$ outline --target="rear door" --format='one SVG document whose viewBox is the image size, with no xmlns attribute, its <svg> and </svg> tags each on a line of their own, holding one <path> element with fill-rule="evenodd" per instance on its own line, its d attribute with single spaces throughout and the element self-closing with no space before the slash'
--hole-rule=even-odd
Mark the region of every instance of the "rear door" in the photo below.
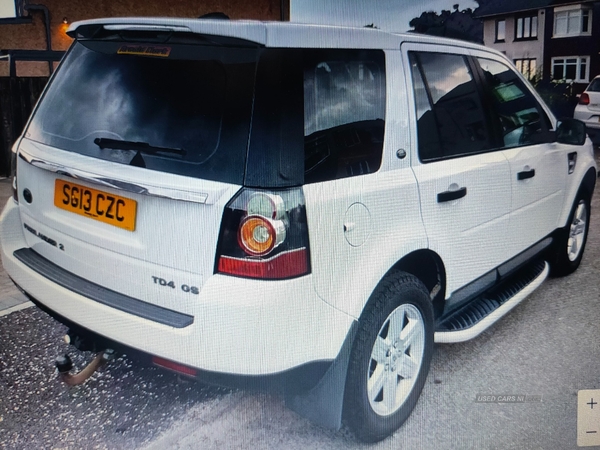
<svg viewBox="0 0 600 450">
<path fill-rule="evenodd" d="M 440 255 L 445 264 L 447 277 L 447 295 L 496 267 L 511 256 L 505 245 L 510 210 L 511 194 L 509 163 L 503 153 L 495 150 L 494 134 L 490 127 L 467 50 L 455 49 L 450 51 L 445 47 L 405 45 L 407 65 L 411 70 L 416 114 L 417 160 L 413 168 L 419 187 L 421 207 L 430 247 Z"/>
</svg>

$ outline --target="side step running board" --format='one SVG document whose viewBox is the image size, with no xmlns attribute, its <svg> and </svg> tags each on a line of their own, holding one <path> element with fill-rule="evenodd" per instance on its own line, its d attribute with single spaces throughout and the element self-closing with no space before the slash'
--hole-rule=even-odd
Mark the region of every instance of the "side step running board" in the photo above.
<svg viewBox="0 0 600 450">
<path fill-rule="evenodd" d="M 437 324 L 433 340 L 437 343 L 457 343 L 473 339 L 496 322 L 530 294 L 547 278 L 549 271 L 549 264 L 544 261 L 539 261 L 521 270 L 508 280 L 495 288 L 469 303 Z"/>
</svg>

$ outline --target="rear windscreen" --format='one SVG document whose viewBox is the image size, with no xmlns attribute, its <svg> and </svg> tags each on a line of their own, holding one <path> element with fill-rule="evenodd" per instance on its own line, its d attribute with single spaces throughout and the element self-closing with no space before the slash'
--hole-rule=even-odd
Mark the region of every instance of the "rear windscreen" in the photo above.
<svg viewBox="0 0 600 450">
<path fill-rule="evenodd" d="M 85 41 L 74 44 L 40 104 L 26 133 L 27 138 L 62 149 L 101 159 L 182 175 L 239 184 L 243 183 L 251 113 L 257 50 L 252 48 L 228 48 L 204 45 L 156 45 L 103 41 Z"/>
<path fill-rule="evenodd" d="M 599 92 L 600 90 L 600 78 L 598 79 L 594 79 L 587 88 L 586 91 L 593 92 Z"/>
</svg>

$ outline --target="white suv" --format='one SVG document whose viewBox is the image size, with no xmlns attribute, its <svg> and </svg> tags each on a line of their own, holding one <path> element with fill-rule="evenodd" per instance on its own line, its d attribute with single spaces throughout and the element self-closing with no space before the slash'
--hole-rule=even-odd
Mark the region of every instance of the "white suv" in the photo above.
<svg viewBox="0 0 600 450">
<path fill-rule="evenodd" d="M 585 245 L 596 173 L 591 144 L 580 121 L 556 119 L 510 62 L 498 52 L 463 42 L 371 30 L 291 24 L 208 20 L 123 18 L 75 22 L 68 33 L 76 39 L 43 95 L 15 148 L 14 192 L 1 217 L 2 262 L 13 280 L 34 302 L 70 327 L 73 334 L 101 346 L 141 351 L 159 365 L 218 384 L 279 386 L 291 408 L 325 426 L 340 427 L 343 418 L 361 440 L 382 440 L 400 426 L 416 404 L 428 373 L 434 342 L 458 342 L 475 337 L 523 299 L 551 273 L 566 274 L 578 268 Z"/>
</svg>

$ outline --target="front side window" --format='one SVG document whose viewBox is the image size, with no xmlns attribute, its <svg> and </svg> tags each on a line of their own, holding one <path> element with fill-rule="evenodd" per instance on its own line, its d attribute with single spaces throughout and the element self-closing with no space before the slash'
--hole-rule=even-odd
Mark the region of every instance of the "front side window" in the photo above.
<svg viewBox="0 0 600 450">
<path fill-rule="evenodd" d="M 559 81 L 561 80 L 577 82 L 588 82 L 589 78 L 589 56 L 571 56 L 567 57 L 558 57 L 552 58 L 552 79 Z"/>
<path fill-rule="evenodd" d="M 519 17 L 516 19 L 515 38 L 516 40 L 525 39 L 533 39 L 537 38 L 538 30 L 538 19 L 537 14 L 532 16 Z"/>
<path fill-rule="evenodd" d="M 461 55 L 423 52 L 410 52 L 409 55 L 413 76 L 414 94 L 418 113 L 417 127 L 420 160 L 424 161 L 477 153 L 493 147 L 480 97 L 467 58 Z"/>
<path fill-rule="evenodd" d="M 489 102 L 493 128 L 499 132 L 501 139 L 500 145 L 505 148 L 527 145 L 540 141 L 540 136 L 550 128 L 550 122 L 547 116 L 533 95 L 520 79 L 518 75 L 507 65 L 491 59 L 477 58 L 483 74 L 484 84 Z"/>
<path fill-rule="evenodd" d="M 558 7 L 554 9 L 554 22 L 553 37 L 565 37 L 591 34 L 591 27 L 592 11 L 587 7 L 580 5 L 575 7 Z"/>
</svg>

